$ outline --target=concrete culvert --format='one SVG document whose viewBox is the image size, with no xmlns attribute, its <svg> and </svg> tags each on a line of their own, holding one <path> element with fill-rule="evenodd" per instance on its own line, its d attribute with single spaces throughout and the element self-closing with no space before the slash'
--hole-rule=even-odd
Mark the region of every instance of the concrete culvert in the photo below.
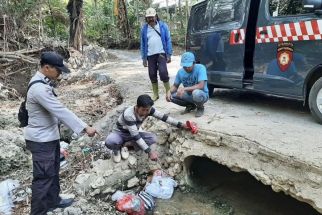
<svg viewBox="0 0 322 215">
<path fill-rule="evenodd" d="M 211 199 L 216 199 L 229 205 L 233 208 L 234 214 L 265 214 L 269 215 L 290 214 L 300 214 L 307 215 L 320 214 L 308 204 L 299 201 L 283 193 L 277 193 L 272 190 L 270 186 L 266 186 L 258 181 L 247 172 L 233 172 L 228 168 L 215 162 L 208 158 L 195 156 L 191 156 L 186 158 L 184 162 L 187 175 L 188 182 L 194 189 L 199 191 L 206 195 Z"/>
</svg>

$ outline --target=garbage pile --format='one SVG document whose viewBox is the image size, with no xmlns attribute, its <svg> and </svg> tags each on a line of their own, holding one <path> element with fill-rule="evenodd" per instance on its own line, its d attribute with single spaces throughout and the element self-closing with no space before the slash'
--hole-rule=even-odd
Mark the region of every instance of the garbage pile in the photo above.
<svg viewBox="0 0 322 215">
<path fill-rule="evenodd" d="M 19 181 L 17 180 L 7 179 L 7 180 L 0 182 L 0 214 L 7 215 L 11 215 L 12 213 L 12 208 L 14 207 L 13 200 L 14 200 L 13 191 L 20 186 Z"/>
<path fill-rule="evenodd" d="M 145 215 L 147 212 L 152 213 L 155 207 L 155 202 L 154 198 L 165 199 L 169 199 L 173 196 L 174 188 L 178 185 L 176 181 L 162 170 L 155 170 L 152 176 L 148 178 L 147 182 L 143 190 L 136 194 L 131 193 L 127 193 L 117 190 L 112 196 L 112 200 L 116 202 L 116 210 L 121 212 L 125 212 L 129 215 Z"/>
</svg>

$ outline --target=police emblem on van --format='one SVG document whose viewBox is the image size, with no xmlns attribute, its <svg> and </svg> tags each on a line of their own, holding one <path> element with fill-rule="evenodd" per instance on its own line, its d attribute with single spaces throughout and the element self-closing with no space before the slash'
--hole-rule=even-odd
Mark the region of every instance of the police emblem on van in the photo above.
<svg viewBox="0 0 322 215">
<path fill-rule="evenodd" d="M 289 42 L 278 43 L 277 58 L 277 60 L 279 67 L 282 72 L 284 72 L 287 70 L 291 63 L 293 59 L 293 50 L 294 52 L 293 44 Z"/>
</svg>

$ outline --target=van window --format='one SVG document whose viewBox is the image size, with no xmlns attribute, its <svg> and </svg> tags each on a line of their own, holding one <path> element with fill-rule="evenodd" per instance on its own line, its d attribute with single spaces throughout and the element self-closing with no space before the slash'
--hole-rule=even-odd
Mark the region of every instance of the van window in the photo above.
<svg viewBox="0 0 322 215">
<path fill-rule="evenodd" d="M 192 22 L 192 29 L 194 32 L 203 31 L 201 30 L 206 30 L 208 27 L 209 21 L 209 17 L 206 16 L 206 5 L 203 5 L 199 7 L 194 11 Z"/>
<path fill-rule="evenodd" d="M 211 25 L 214 25 L 222 23 L 233 22 L 237 21 L 238 22 L 242 20 L 244 14 L 245 6 L 245 0 L 210 0 L 208 1 L 207 10 L 207 16 L 209 16 Z"/>
<path fill-rule="evenodd" d="M 269 9 L 270 15 L 274 17 L 281 16 L 290 16 L 308 13 L 311 13 L 305 10 L 304 11 L 302 0 L 269 0 Z"/>
</svg>

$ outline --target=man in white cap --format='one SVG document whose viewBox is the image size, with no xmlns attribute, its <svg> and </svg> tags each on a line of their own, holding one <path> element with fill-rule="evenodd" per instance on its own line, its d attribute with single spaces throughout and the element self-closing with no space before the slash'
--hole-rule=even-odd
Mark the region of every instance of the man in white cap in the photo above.
<svg viewBox="0 0 322 215">
<path fill-rule="evenodd" d="M 186 107 L 182 114 L 185 114 L 197 109 L 195 116 L 200 118 L 204 113 L 204 104 L 209 100 L 209 94 L 207 84 L 207 74 L 205 65 L 195 63 L 195 57 L 193 53 L 189 52 L 185 52 L 181 58 L 181 64 L 182 68 L 178 72 L 175 79 L 174 83 L 170 90 L 167 94 L 166 99 L 168 102 L 172 102 L 178 105 Z M 179 88 L 182 83 L 183 87 Z"/>
<path fill-rule="evenodd" d="M 140 49 L 144 67 L 148 67 L 149 75 L 152 84 L 153 94 L 153 99 L 154 101 L 159 98 L 158 79 L 157 75 L 158 69 L 160 78 L 164 85 L 166 92 L 170 90 L 168 70 L 167 69 L 167 63 L 171 62 L 172 49 L 172 45 L 170 33 L 169 29 L 166 23 L 160 21 L 156 13 L 155 9 L 150 8 L 146 10 L 146 24 L 142 27 L 141 32 L 141 40 Z"/>
</svg>

